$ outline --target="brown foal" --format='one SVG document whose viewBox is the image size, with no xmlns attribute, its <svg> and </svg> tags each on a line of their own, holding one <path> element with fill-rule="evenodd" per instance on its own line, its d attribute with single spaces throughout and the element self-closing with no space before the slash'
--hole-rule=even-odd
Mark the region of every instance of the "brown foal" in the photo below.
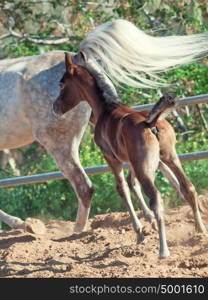
<svg viewBox="0 0 208 300">
<path fill-rule="evenodd" d="M 142 208 L 147 218 L 152 222 L 155 215 L 158 228 L 160 244 L 160 259 L 169 256 L 169 252 L 167 244 L 163 211 L 163 202 L 159 192 L 154 184 L 155 172 L 159 167 L 179 192 L 182 198 L 190 204 L 194 213 L 196 228 L 202 232 L 206 231 L 201 219 L 196 191 L 192 183 L 188 180 L 183 171 L 175 149 L 175 134 L 171 125 L 165 120 L 159 120 L 161 113 L 170 109 L 174 105 L 169 98 L 164 101 L 163 97 L 148 116 L 148 112 L 139 112 L 134 110 L 130 107 L 119 102 L 104 99 L 102 92 L 97 85 L 95 80 L 86 69 L 73 63 L 71 57 L 65 53 L 66 71 L 60 82 L 61 91 L 59 96 L 52 106 L 56 114 L 63 114 L 76 106 L 82 101 L 87 101 L 92 108 L 93 116 L 92 120 L 95 127 L 95 134 L 94 138 L 96 143 L 101 149 L 105 158 L 112 170 L 115 176 L 118 191 L 125 203 L 130 213 L 134 229 L 137 234 L 137 241 L 142 242 L 144 238 L 142 226 L 136 214 L 131 201 L 129 186 L 133 189 L 141 203 Z M 130 174 L 127 181 L 125 180 L 122 162 L 128 162 L 130 169 Z M 140 183 L 144 192 L 150 200 L 151 212 L 143 199 L 140 187 Z M 157 136 L 151 132 L 151 127 L 156 125 L 158 131 Z"/>
</svg>

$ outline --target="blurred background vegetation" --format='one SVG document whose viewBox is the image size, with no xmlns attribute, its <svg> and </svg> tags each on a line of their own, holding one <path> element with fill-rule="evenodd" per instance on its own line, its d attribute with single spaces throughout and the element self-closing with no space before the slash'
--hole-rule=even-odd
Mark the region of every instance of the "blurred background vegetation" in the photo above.
<svg viewBox="0 0 208 300">
<path fill-rule="evenodd" d="M 208 1 L 204 0 L 199 1 L 187 0 L 156 0 L 152 1 L 118 0 L 103 1 L 51 0 L 10 1 L 0 0 L 0 59 L 11 58 L 38 54 L 59 49 L 77 52 L 80 42 L 93 27 L 110 20 L 117 18 L 124 18 L 132 22 L 146 32 L 153 35 L 193 34 L 208 31 Z M 22 186 L 0 190 L 0 207 L 7 212 L 23 218 L 34 216 L 49 218 L 58 218 L 74 220 L 77 208 L 77 202 L 76 195 L 67 180 L 58 180 L 39 184 Z M 178 110 L 178 115 L 173 115 L 169 118 L 177 133 L 177 149 L 178 153 L 207 150 L 208 144 L 208 105 L 203 104 Z M 163 75 L 169 82 L 173 83 L 174 90 L 179 97 L 208 93 L 208 59 L 199 62 L 183 66 L 179 69 L 169 71 Z M 16 174 L 27 175 L 55 171 L 57 167 L 52 159 L 39 144 L 35 143 L 26 147 L 13 152 L 16 158 L 17 169 Z M 115 189 L 113 176 L 109 174 L 90 176 L 96 191 L 92 203 L 91 216 L 95 214 L 121 210 L 125 209 Z M 94 144 L 92 131 L 89 125 L 80 148 L 81 163 L 85 167 L 106 164 L 98 148 Z M 198 192 L 202 193 L 208 189 L 208 160 L 202 160 L 182 164 L 186 173 L 195 185 Z M 136 89 L 125 86 L 118 91 L 124 103 L 132 105 L 158 101 L 159 90 Z M 157 184 L 165 200 L 166 205 L 172 206 L 179 205 L 181 202 L 164 177 L 158 171 L 157 178 Z M 5 163 L 0 172 L 0 178 L 15 177 L 14 169 Z M 136 201 L 134 206 L 138 207 Z"/>
</svg>

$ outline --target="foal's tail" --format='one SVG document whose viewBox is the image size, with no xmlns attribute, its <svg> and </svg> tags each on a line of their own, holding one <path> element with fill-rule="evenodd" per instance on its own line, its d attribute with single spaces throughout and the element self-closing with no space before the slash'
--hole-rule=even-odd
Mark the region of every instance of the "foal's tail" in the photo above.
<svg viewBox="0 0 208 300">
<path fill-rule="evenodd" d="M 167 93 L 163 95 L 159 100 L 153 107 L 146 119 L 146 123 L 148 123 L 151 128 L 154 127 L 157 121 L 163 119 L 175 108 L 177 104 L 176 99 L 175 97 Z"/>
<path fill-rule="evenodd" d="M 120 19 L 105 23 L 97 27 L 85 37 L 81 44 L 81 50 L 90 58 L 94 60 L 100 61 L 100 66 L 111 78 L 115 82 L 125 83 L 125 84 L 136 87 L 156 87 L 164 85 L 164 81 L 159 83 L 153 80 L 158 78 L 157 73 L 163 71 L 176 67 L 182 64 L 197 60 L 205 56 L 208 52 L 208 34 L 199 34 L 183 36 L 173 36 L 153 37 L 138 29 L 135 25 L 128 21 Z"/>
</svg>

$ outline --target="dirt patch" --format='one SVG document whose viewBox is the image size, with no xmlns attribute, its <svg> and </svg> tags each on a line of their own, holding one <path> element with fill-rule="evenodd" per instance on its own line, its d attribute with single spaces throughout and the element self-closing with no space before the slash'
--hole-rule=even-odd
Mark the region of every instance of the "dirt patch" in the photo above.
<svg viewBox="0 0 208 300">
<path fill-rule="evenodd" d="M 192 214 L 189 206 L 184 206 L 173 209 L 166 210 L 166 226 L 168 243 L 171 254 L 169 258 L 162 260 L 158 258 L 159 246 L 158 235 L 144 219 L 140 210 L 138 213 L 145 230 L 145 243 L 136 246 L 135 236 L 130 221 L 128 213 L 112 213 L 103 215 L 99 215 L 89 220 L 87 230 L 80 234 L 73 234 L 74 222 L 56 221 L 58 220 L 51 221 L 46 224 L 46 233 L 42 235 L 34 235 L 26 233 L 21 230 L 0 231 L 0 277 L 116 277 L 208 277 L 208 237 L 195 232 Z M 208 209 L 206 206 L 206 212 L 203 218 L 208 229 Z M 203 196 L 200 200 L 207 206 L 207 201 L 208 197 Z"/>
</svg>

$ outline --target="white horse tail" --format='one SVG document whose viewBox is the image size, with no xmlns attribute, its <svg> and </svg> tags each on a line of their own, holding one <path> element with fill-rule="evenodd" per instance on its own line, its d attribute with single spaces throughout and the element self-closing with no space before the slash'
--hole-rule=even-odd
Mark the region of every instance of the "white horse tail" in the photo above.
<svg viewBox="0 0 208 300">
<path fill-rule="evenodd" d="M 111 22 L 105 23 L 97 27 L 91 32 L 86 37 L 82 42 L 80 48 L 88 57 L 95 61 L 95 59 L 100 60 L 102 71 L 106 72 L 114 82 L 121 83 L 136 87 L 155 87 L 163 85 L 165 81 L 156 82 L 155 79 L 158 79 L 157 73 L 173 68 L 185 63 L 195 61 L 205 56 L 208 52 L 208 34 L 199 34 L 183 36 L 173 36 L 153 37 L 138 29 L 135 25 L 128 21 L 119 19 Z"/>
</svg>

